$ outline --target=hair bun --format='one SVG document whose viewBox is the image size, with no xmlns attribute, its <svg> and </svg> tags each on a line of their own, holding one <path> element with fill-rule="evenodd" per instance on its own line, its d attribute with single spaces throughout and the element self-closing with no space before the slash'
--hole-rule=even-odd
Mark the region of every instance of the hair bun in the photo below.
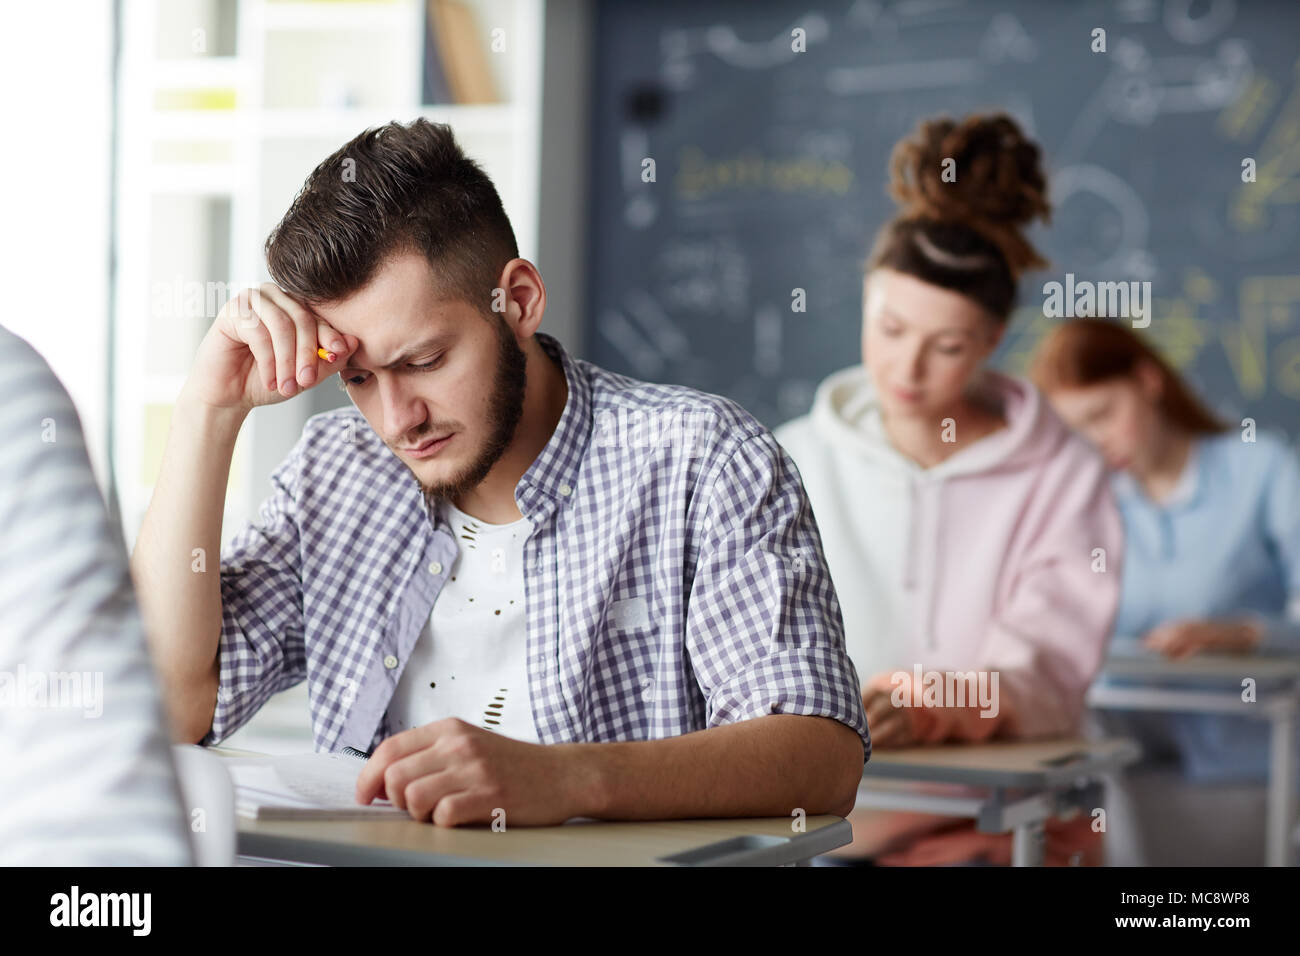
<svg viewBox="0 0 1300 956">
<path fill-rule="evenodd" d="M 896 145 L 891 156 L 889 193 L 901 204 L 900 218 L 923 218 L 962 223 L 981 233 L 1001 249 L 1014 276 L 1029 268 L 1048 265 L 1024 237 L 1021 229 L 1037 217 L 1047 223 L 1050 213 L 1040 149 L 1006 113 L 970 115 L 959 122 L 947 117 L 923 120 L 912 134 Z M 951 168 L 950 181 L 944 181 L 945 168 Z"/>
</svg>

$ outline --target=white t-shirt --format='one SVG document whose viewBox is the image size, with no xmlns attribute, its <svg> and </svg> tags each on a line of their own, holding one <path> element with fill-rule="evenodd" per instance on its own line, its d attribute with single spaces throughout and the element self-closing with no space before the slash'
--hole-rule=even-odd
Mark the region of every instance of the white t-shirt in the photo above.
<svg viewBox="0 0 1300 956">
<path fill-rule="evenodd" d="M 532 715 L 526 665 L 526 618 L 524 572 L 524 545 L 533 527 L 526 517 L 502 526 L 481 522 L 443 500 L 439 505 L 455 536 L 459 552 L 401 676 L 388 710 L 397 732 L 452 716 L 519 740 L 539 741 Z"/>
</svg>

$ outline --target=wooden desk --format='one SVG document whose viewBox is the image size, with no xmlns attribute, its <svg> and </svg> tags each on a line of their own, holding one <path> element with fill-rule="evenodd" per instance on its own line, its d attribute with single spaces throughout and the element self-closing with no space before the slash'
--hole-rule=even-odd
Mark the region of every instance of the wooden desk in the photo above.
<svg viewBox="0 0 1300 956">
<path fill-rule="evenodd" d="M 1086 699 L 1093 708 L 1236 715 L 1271 721 L 1271 728 L 1266 836 L 1266 860 L 1270 866 L 1290 866 L 1294 855 L 1291 841 L 1297 814 L 1295 751 L 1296 715 L 1300 708 L 1300 660 L 1259 655 L 1198 655 L 1181 660 L 1170 660 L 1158 654 L 1136 649 L 1112 653 Z M 1256 701 L 1242 701 L 1242 679 L 1249 677 L 1256 681 Z"/>
<path fill-rule="evenodd" d="M 715 865 L 805 865 L 811 858 L 852 842 L 850 823 L 832 814 L 805 818 L 802 832 L 796 832 L 791 818 L 750 818 L 640 822 L 571 821 L 561 826 L 508 828 L 499 833 L 486 826 L 446 828 L 405 818 L 323 821 L 260 821 L 238 817 L 238 852 L 242 857 L 288 862 L 333 865 L 406 865 L 429 866 L 480 865 L 622 866 Z M 224 756 L 256 756 L 246 752 L 211 748 Z"/>
<path fill-rule="evenodd" d="M 865 768 L 856 806 L 975 818 L 980 831 L 1013 833 L 1013 866 L 1041 865 L 1043 857 L 1043 829 L 1047 820 L 1072 808 L 1089 810 L 1100 802 L 1100 778 L 1136 760 L 1141 752 L 1134 742 L 1122 739 L 1101 740 L 1067 739 L 1047 741 L 1003 741 L 980 744 L 957 744 L 874 751 Z M 935 792 L 918 789 L 917 784 L 943 784 L 961 790 Z"/>
</svg>

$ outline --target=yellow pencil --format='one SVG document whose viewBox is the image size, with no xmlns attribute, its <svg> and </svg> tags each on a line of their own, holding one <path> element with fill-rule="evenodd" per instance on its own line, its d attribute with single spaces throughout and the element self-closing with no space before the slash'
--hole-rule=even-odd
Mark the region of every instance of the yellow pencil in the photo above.
<svg viewBox="0 0 1300 956">
<path fill-rule="evenodd" d="M 336 353 L 329 351 L 322 347 L 319 347 L 317 351 L 318 356 L 328 362 L 333 363 L 336 359 Z"/>
</svg>

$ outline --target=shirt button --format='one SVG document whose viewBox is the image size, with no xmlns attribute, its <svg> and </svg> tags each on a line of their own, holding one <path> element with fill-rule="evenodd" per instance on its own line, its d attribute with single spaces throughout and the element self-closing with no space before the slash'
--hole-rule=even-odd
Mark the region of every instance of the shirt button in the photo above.
<svg viewBox="0 0 1300 956">
<path fill-rule="evenodd" d="M 443 567 L 440 562 L 434 561 L 428 567 L 430 574 L 435 576 L 441 574 Z"/>
<path fill-rule="evenodd" d="M 573 489 L 567 483 L 560 485 L 558 490 L 561 495 L 566 497 L 571 495 Z"/>
<path fill-rule="evenodd" d="M 393 655 L 386 655 L 383 661 L 384 665 L 387 669 L 395 669 L 398 664 L 398 659 Z"/>
</svg>

